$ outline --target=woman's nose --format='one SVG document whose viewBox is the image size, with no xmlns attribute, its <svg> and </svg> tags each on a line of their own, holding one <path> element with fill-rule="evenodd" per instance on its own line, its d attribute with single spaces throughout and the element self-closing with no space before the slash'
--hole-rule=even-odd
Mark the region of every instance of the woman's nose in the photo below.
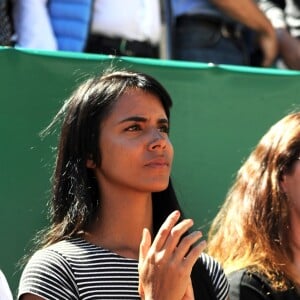
<svg viewBox="0 0 300 300">
<path fill-rule="evenodd" d="M 152 133 L 151 138 L 151 140 L 149 144 L 149 148 L 150 150 L 165 149 L 167 145 L 168 141 L 168 138 L 166 134 L 157 130 L 156 130 Z"/>
</svg>

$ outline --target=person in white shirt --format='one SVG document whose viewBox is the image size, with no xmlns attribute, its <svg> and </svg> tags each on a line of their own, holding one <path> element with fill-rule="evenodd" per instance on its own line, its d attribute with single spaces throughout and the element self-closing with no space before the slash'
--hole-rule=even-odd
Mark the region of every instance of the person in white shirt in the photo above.
<svg viewBox="0 0 300 300">
<path fill-rule="evenodd" d="M 13 297 L 9 286 L 6 278 L 3 272 L 0 269 L 0 300 L 13 300 Z"/>
<path fill-rule="evenodd" d="M 118 0 L 96 0 L 68 1 L 68 4 L 62 0 L 17 0 L 14 11 L 14 20 L 17 37 L 17 42 L 16 46 L 28 48 L 52 50 L 59 50 L 121 55 L 145 57 L 153 57 L 155 58 L 159 56 L 159 46 L 161 35 L 161 27 L 160 0 L 132 0 L 128 1 Z"/>
</svg>

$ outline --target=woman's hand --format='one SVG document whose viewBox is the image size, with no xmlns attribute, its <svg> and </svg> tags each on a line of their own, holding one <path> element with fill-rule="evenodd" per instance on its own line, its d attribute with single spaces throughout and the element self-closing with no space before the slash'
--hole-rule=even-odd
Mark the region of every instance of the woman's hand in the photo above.
<svg viewBox="0 0 300 300">
<path fill-rule="evenodd" d="M 180 211 L 173 211 L 168 217 L 161 227 L 151 245 L 151 236 L 148 229 L 144 229 L 140 246 L 139 263 L 139 292 L 142 298 L 146 300 L 157 300 L 161 299 L 166 300 L 170 299 L 173 300 L 190 300 L 194 299 L 193 289 L 190 276 L 193 266 L 207 244 L 204 240 L 195 246 L 191 247 L 202 237 L 202 232 L 195 231 L 182 238 L 183 234 L 192 227 L 193 223 L 192 219 L 186 219 L 176 224 L 180 216 Z"/>
</svg>

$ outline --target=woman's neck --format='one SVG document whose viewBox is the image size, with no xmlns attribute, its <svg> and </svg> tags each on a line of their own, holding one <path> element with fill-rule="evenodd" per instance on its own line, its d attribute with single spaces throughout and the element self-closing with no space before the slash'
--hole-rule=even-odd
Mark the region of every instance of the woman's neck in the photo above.
<svg viewBox="0 0 300 300">
<path fill-rule="evenodd" d="M 97 219 L 91 227 L 85 234 L 85 238 L 90 242 L 97 245 L 110 250 L 122 256 L 130 258 L 138 259 L 139 247 L 142 235 L 143 228 L 148 228 L 152 233 L 152 200 L 151 193 L 145 194 L 140 194 L 127 195 L 111 195 L 101 197 L 100 211 Z"/>
</svg>

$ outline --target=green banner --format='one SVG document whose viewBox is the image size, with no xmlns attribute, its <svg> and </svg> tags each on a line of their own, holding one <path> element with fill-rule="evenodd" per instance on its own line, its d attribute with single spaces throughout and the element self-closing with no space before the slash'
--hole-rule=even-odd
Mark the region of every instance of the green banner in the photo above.
<svg viewBox="0 0 300 300">
<path fill-rule="evenodd" d="M 0 190 L 2 205 L 0 213 L 1 224 L 0 231 L 2 237 L 0 263 L 0 267 L 6 275 L 13 291 L 16 292 L 20 274 L 19 262 L 32 246 L 31 241 L 35 234 L 47 224 L 47 203 L 50 193 L 50 180 L 57 137 L 53 135 L 42 140 L 38 133 L 47 126 L 58 109 L 74 88 L 86 78 L 109 67 L 131 69 L 148 73 L 156 78 L 165 86 L 172 96 L 174 104 L 171 119 L 171 137 L 175 150 L 175 158 L 172 176 L 176 191 L 187 215 L 195 220 L 195 226 L 201 228 L 206 234 L 209 223 L 223 200 L 238 168 L 267 129 L 275 122 L 288 113 L 298 109 L 300 105 L 300 72 L 287 71 L 272 69 L 246 68 L 222 65 L 218 66 L 206 64 L 151 59 L 121 58 L 99 55 L 56 52 L 32 51 L 22 49 L 0 48 L 1 107 L 0 112 L 1 144 L 0 150 L 1 170 Z"/>
</svg>

